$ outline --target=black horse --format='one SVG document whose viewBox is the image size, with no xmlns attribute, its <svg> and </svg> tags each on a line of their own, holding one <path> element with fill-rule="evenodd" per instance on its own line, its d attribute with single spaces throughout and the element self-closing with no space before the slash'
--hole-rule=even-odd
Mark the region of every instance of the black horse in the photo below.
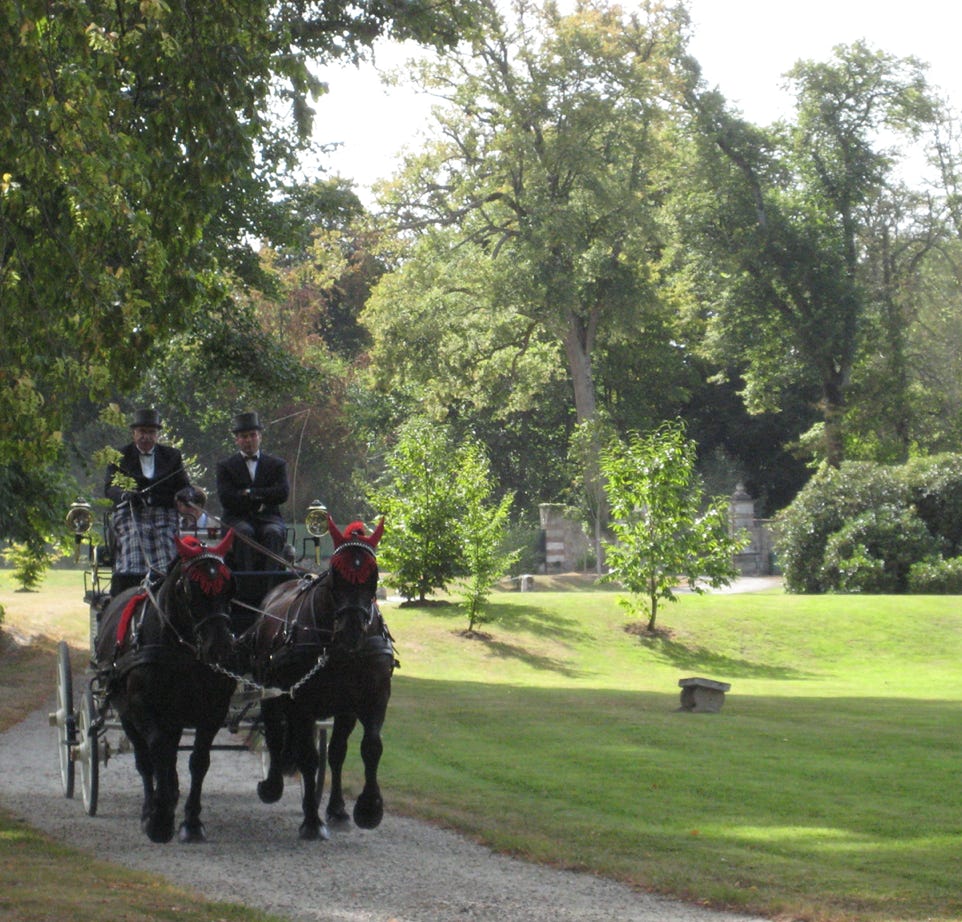
<svg viewBox="0 0 962 922">
<path fill-rule="evenodd" d="M 175 539 L 178 555 L 157 592 L 127 590 L 109 603 L 102 617 L 96 645 L 98 676 L 104 688 L 104 707 L 113 706 L 135 751 L 135 763 L 143 783 L 142 827 L 152 842 L 169 842 L 173 836 L 175 814 L 179 793 L 177 770 L 178 751 L 184 728 L 195 728 L 195 738 L 189 762 L 191 783 L 179 836 L 181 842 L 205 841 L 204 825 L 200 822 L 202 785 L 209 767 L 212 741 L 225 721 L 235 681 L 215 668 L 232 664 L 233 640 L 228 613 L 235 582 L 224 560 L 234 535 L 230 533 L 210 550 L 194 539 Z"/>
<path fill-rule="evenodd" d="M 375 828 L 382 821 L 384 807 L 376 775 L 383 748 L 381 734 L 391 690 L 391 679 L 396 663 L 392 641 L 375 602 L 378 577 L 375 548 L 383 532 L 383 519 L 369 537 L 361 523 L 352 523 L 342 535 L 329 516 L 327 525 L 335 545 L 329 569 L 322 577 L 284 582 L 265 597 L 254 635 L 254 672 L 260 682 L 283 692 L 262 701 L 262 714 L 270 763 L 267 777 L 257 786 L 260 799 L 266 803 L 276 802 L 283 792 L 284 776 L 298 769 L 303 781 L 303 822 L 298 833 L 302 839 L 328 838 L 328 832 L 317 811 L 321 793 L 316 782 L 320 759 L 314 733 L 316 720 L 334 717 L 328 753 L 332 784 L 326 814 L 331 823 L 348 823 L 342 789 L 342 772 L 349 736 L 358 720 L 363 728 L 361 751 L 365 772 L 365 785 L 354 806 L 353 819 L 360 828 Z"/>
</svg>

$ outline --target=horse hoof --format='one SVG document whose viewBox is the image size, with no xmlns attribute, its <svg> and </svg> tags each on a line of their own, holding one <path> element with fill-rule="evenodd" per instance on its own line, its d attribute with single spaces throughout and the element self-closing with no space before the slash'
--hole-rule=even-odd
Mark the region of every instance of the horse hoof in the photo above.
<svg viewBox="0 0 962 922">
<path fill-rule="evenodd" d="M 321 823 L 318 825 L 304 823 L 300 826 L 299 833 L 299 838 L 304 841 L 313 841 L 317 840 L 326 841 L 330 840 L 330 834 L 325 824 Z"/>
<path fill-rule="evenodd" d="M 283 781 L 274 784 L 266 780 L 257 783 L 257 791 L 259 798 L 263 803 L 272 804 L 280 800 L 283 792 Z"/>
<path fill-rule="evenodd" d="M 354 823 L 360 828 L 365 829 L 374 829 L 382 822 L 384 810 L 382 801 L 378 800 L 377 802 L 367 805 L 356 802 L 353 814 Z"/>
<path fill-rule="evenodd" d="M 179 842 L 186 844 L 203 843 L 207 842 L 207 838 L 205 828 L 203 824 L 199 823 L 195 826 L 190 826 L 186 823 L 183 823 L 180 828 L 178 836 Z"/>
<path fill-rule="evenodd" d="M 174 828 L 173 824 L 158 824 L 148 821 L 145 826 L 145 831 L 149 839 L 153 842 L 159 844 L 169 843 L 173 839 L 174 833 Z"/>
<path fill-rule="evenodd" d="M 337 827 L 342 828 L 350 825 L 350 817 L 346 811 L 343 809 L 333 811 L 329 809 L 326 811 L 326 815 L 328 822 Z"/>
</svg>

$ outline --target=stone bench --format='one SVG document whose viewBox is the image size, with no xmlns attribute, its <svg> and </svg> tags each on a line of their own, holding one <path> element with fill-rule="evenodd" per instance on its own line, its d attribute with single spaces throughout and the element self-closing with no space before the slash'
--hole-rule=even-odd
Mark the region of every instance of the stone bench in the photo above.
<svg viewBox="0 0 962 922">
<path fill-rule="evenodd" d="M 681 688 L 681 710 L 695 712 L 719 712 L 723 706 L 725 693 L 731 689 L 731 684 L 700 677 L 681 678 L 678 683 Z"/>
<path fill-rule="evenodd" d="M 530 574 L 524 574 L 514 577 L 507 577 L 500 582 L 508 585 L 512 589 L 518 591 L 525 592 L 534 590 L 535 584 L 535 577 Z"/>
</svg>

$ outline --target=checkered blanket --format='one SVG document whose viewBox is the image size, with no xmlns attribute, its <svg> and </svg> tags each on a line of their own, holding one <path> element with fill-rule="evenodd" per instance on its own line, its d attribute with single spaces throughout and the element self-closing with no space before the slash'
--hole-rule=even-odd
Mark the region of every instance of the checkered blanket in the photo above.
<svg viewBox="0 0 962 922">
<path fill-rule="evenodd" d="M 177 511 L 172 508 L 148 506 L 132 509 L 126 505 L 114 510 L 113 523 L 117 541 L 117 548 L 114 571 L 118 573 L 144 574 L 152 569 L 165 573 L 176 552 L 173 542 L 179 519 Z"/>
</svg>

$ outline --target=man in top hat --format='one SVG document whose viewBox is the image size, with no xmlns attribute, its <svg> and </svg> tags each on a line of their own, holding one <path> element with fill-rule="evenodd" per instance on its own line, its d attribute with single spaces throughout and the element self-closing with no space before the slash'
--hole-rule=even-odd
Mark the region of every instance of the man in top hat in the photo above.
<svg viewBox="0 0 962 922">
<path fill-rule="evenodd" d="M 233 545 L 234 568 L 241 571 L 276 569 L 283 565 L 276 559 L 266 558 L 244 539 L 251 539 L 279 557 L 283 552 L 286 541 L 286 526 L 279 507 L 288 499 L 289 489 L 286 461 L 261 450 L 263 428 L 256 412 L 245 412 L 235 416 L 230 428 L 239 451 L 216 465 L 216 488 L 223 512 L 222 523 L 233 528 L 238 538 Z"/>
<path fill-rule="evenodd" d="M 174 538 L 179 520 L 175 497 L 178 492 L 190 487 L 181 453 L 175 448 L 157 443 L 162 426 L 160 414 L 155 409 L 140 409 L 135 411 L 129 422 L 133 440 L 118 450 L 119 457 L 106 468 L 104 494 L 114 505 L 112 520 L 116 539 L 116 552 L 111 583 L 111 595 L 115 596 L 124 589 L 139 585 L 148 574 L 163 575 L 175 555 Z"/>
</svg>

